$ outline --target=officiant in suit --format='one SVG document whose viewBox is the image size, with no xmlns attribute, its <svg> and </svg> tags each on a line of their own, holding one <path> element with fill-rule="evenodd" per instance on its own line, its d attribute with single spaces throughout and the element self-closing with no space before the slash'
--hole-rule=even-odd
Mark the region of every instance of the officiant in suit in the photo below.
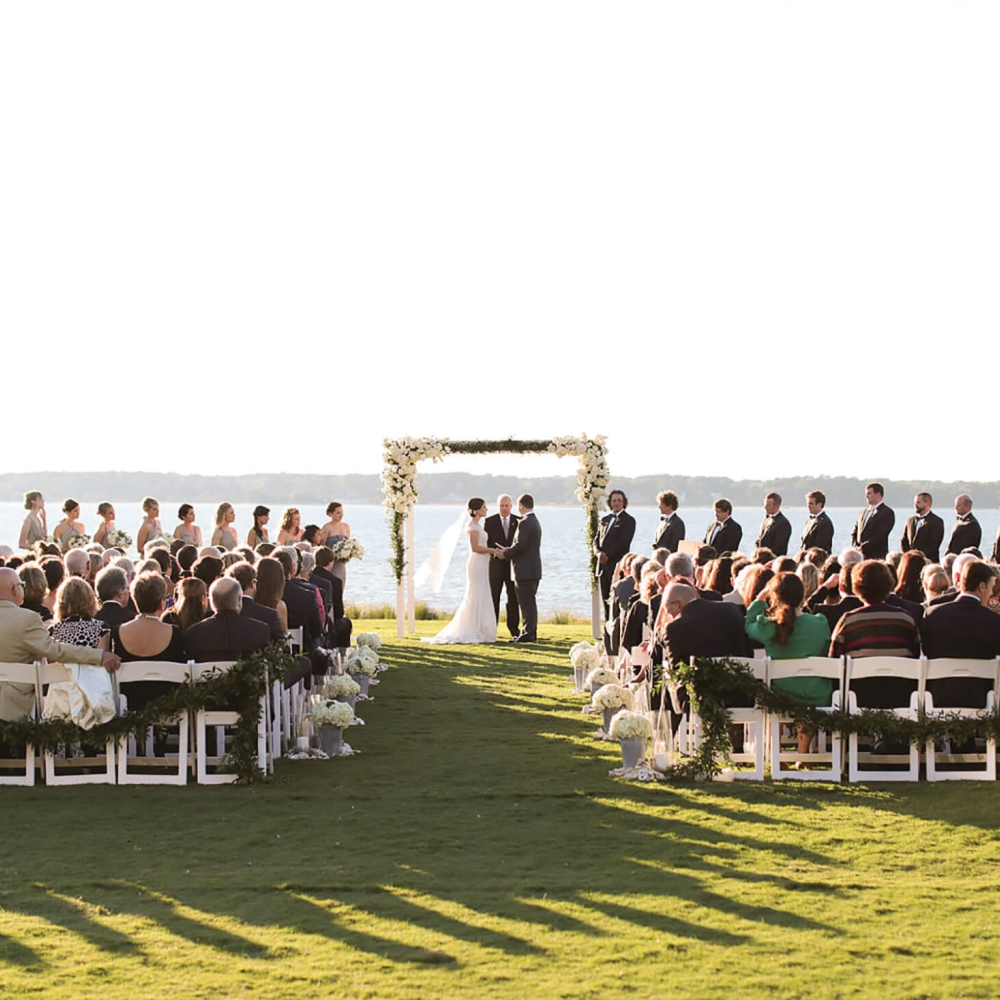
<svg viewBox="0 0 1000 1000">
<path fill-rule="evenodd" d="M 501 593 L 506 589 L 506 621 L 511 637 L 516 637 L 519 633 L 520 614 L 516 590 L 513 579 L 511 562 L 506 559 L 491 559 L 489 565 L 489 577 L 495 615 L 498 622 Z M 487 536 L 487 548 L 507 548 L 512 545 L 517 526 L 520 518 L 512 513 L 512 498 L 505 494 L 497 498 L 499 513 L 486 517 L 483 523 Z"/>
<path fill-rule="evenodd" d="M 982 537 L 982 529 L 978 521 L 972 513 L 973 502 L 971 496 L 963 494 L 956 497 L 955 502 L 956 521 L 948 545 L 947 552 L 958 554 L 968 548 L 980 549 Z"/>
<path fill-rule="evenodd" d="M 680 501 L 674 491 L 663 491 L 656 496 L 661 515 L 658 523 L 654 531 L 653 549 L 665 549 L 672 553 L 677 551 L 680 542 L 685 539 L 685 525 L 683 521 L 676 513 Z"/>
<path fill-rule="evenodd" d="M 791 524 L 780 509 L 782 501 L 781 496 L 773 491 L 766 495 L 764 503 L 765 516 L 761 524 L 759 534 L 755 544 L 757 548 L 768 548 L 777 556 L 784 556 L 788 554 L 788 545 L 791 533 Z"/>
<path fill-rule="evenodd" d="M 630 550 L 636 527 L 635 519 L 627 513 L 628 499 L 622 490 L 614 490 L 609 494 L 608 501 L 610 512 L 601 519 L 595 549 L 598 560 L 598 571 L 602 596 L 606 607 L 609 600 L 611 584 L 615 566 Z"/>
<path fill-rule="evenodd" d="M 933 563 L 939 562 L 940 547 L 944 536 L 944 524 L 942 518 L 932 512 L 932 495 L 923 491 L 914 497 L 914 515 L 907 519 L 900 543 L 900 549 L 904 553 L 912 549 L 921 552 Z"/>
<path fill-rule="evenodd" d="M 538 585 L 542 575 L 542 565 L 540 551 L 542 532 L 533 510 L 533 497 L 529 494 L 523 494 L 518 499 L 519 522 L 516 528 L 513 543 L 510 547 L 499 549 L 500 558 L 511 561 L 518 602 L 523 619 L 522 631 L 511 642 L 525 643 L 537 641 L 537 610 L 536 597 Z"/>
<path fill-rule="evenodd" d="M 895 512 L 883 502 L 884 488 L 880 483 L 869 483 L 866 488 L 866 498 L 869 505 L 860 512 L 851 535 L 851 544 L 862 552 L 865 560 L 884 560 L 888 553 L 888 540 L 895 523 Z"/>
</svg>

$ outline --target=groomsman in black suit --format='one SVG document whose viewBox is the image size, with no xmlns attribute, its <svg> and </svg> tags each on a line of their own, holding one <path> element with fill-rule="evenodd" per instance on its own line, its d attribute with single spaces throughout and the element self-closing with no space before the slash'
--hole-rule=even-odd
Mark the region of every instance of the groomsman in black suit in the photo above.
<svg viewBox="0 0 1000 1000">
<path fill-rule="evenodd" d="M 933 563 L 940 562 L 940 548 L 944 535 L 944 524 L 942 519 L 932 512 L 932 495 L 923 491 L 914 497 L 915 514 L 907 519 L 900 543 L 901 551 L 917 550 L 921 552 Z"/>
<path fill-rule="evenodd" d="M 971 497 L 967 494 L 962 494 L 955 498 L 956 521 L 948 545 L 947 552 L 958 554 L 968 548 L 980 548 L 982 537 L 982 529 L 978 521 L 972 513 L 973 502 Z"/>
<path fill-rule="evenodd" d="M 520 619 L 518 602 L 512 576 L 511 563 L 508 559 L 491 559 L 489 565 L 489 577 L 495 615 L 498 622 L 501 593 L 506 587 L 506 614 L 507 626 L 511 636 L 516 637 L 520 631 L 519 625 Z M 519 516 L 512 514 L 512 498 L 505 494 L 498 497 L 497 501 L 499 512 L 486 518 L 483 523 L 487 536 L 487 548 L 506 548 L 511 547 Z"/>
<path fill-rule="evenodd" d="M 630 551 L 636 525 L 634 518 L 625 511 L 628 505 L 627 496 L 620 490 L 614 490 L 609 494 L 608 503 L 611 513 L 601 518 L 595 549 L 599 564 L 598 569 L 602 596 L 606 606 L 609 599 L 612 576 L 616 565 L 620 559 Z"/>
<path fill-rule="evenodd" d="M 759 534 L 755 544 L 757 548 L 765 547 L 771 550 L 777 556 L 785 556 L 788 552 L 788 545 L 791 533 L 791 524 L 780 509 L 782 501 L 781 496 L 773 491 L 766 495 L 764 503 L 765 516 L 761 523 Z"/>
<path fill-rule="evenodd" d="M 657 500 L 661 514 L 658 524 L 654 532 L 653 549 L 665 548 L 671 553 L 676 552 L 680 541 L 685 540 L 685 526 L 683 520 L 675 514 L 680 503 L 677 495 L 672 491 L 663 491 L 657 495 Z"/>
<path fill-rule="evenodd" d="M 719 555 L 729 552 L 736 552 L 739 548 L 742 538 L 742 527 L 732 519 L 732 503 L 727 499 L 721 498 L 713 504 L 716 520 L 709 524 L 702 543 L 714 546 Z"/>
<path fill-rule="evenodd" d="M 826 499 L 825 495 L 822 491 L 814 490 L 806 495 L 806 502 L 809 515 L 804 527 L 800 543 L 800 549 L 819 548 L 831 553 L 833 549 L 834 527 L 832 521 L 824 511 Z"/>
<path fill-rule="evenodd" d="M 884 488 L 880 483 L 871 483 L 866 486 L 866 498 L 869 505 L 861 511 L 851 534 L 851 545 L 860 550 L 866 560 L 873 559 L 884 560 L 888 553 L 888 539 L 895 523 L 895 512 L 883 502 Z"/>
</svg>

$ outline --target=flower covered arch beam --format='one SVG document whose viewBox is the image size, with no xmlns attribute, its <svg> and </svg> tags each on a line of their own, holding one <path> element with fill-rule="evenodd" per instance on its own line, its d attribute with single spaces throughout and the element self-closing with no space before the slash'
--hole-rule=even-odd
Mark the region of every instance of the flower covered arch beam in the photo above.
<svg viewBox="0 0 1000 1000">
<path fill-rule="evenodd" d="M 408 623 L 409 632 L 415 632 L 414 568 L 413 563 L 413 511 L 417 501 L 417 463 L 423 460 L 440 461 L 450 454 L 551 454 L 560 457 L 577 457 L 579 461 L 576 496 L 586 515 L 586 534 L 590 561 L 595 637 L 600 623 L 600 598 L 596 589 L 594 544 L 597 536 L 600 504 L 611 479 L 607 463 L 605 438 L 599 435 L 593 438 L 583 435 L 579 437 L 562 437 L 544 440 L 493 440 L 455 441 L 447 439 L 406 437 L 384 440 L 384 467 L 381 479 L 385 507 L 390 527 L 391 561 L 397 584 L 397 634 L 403 637 Z"/>
</svg>

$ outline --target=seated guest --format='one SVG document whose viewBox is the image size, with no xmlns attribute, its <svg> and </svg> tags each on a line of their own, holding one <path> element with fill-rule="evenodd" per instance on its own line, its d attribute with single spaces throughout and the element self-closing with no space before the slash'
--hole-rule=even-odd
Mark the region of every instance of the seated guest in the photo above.
<svg viewBox="0 0 1000 1000">
<path fill-rule="evenodd" d="M 278 615 L 282 629 L 286 634 L 288 630 L 288 616 L 287 607 L 282 599 L 285 583 L 285 576 L 281 563 L 275 558 L 268 556 L 259 558 L 255 568 L 257 575 L 254 598 L 256 602 L 266 608 L 273 609 Z"/>
<path fill-rule="evenodd" d="M 36 612 L 45 622 L 53 617 L 52 612 L 43 602 L 47 592 L 47 581 L 44 572 L 36 566 L 31 564 L 23 564 L 17 569 L 17 573 L 23 584 L 24 590 L 24 598 L 22 608 Z"/>
<path fill-rule="evenodd" d="M 910 614 L 885 602 L 892 588 L 892 576 L 887 566 L 879 560 L 869 559 L 851 567 L 851 585 L 862 606 L 846 613 L 833 630 L 829 656 L 847 655 L 855 658 L 879 656 L 920 657 L 920 635 L 917 626 Z M 852 683 L 860 707 L 890 708 L 908 704 L 910 692 L 915 689 L 916 682 L 901 678 L 865 678 Z"/>
<path fill-rule="evenodd" d="M 749 648 L 744 629 L 744 616 L 741 608 L 725 602 L 700 600 L 694 588 L 685 583 L 670 583 L 664 592 L 660 611 L 666 622 L 663 630 L 664 662 L 672 666 L 698 656 L 746 656 Z"/>
<path fill-rule="evenodd" d="M 68 551 L 64 558 L 64 564 L 67 575 L 88 579 L 90 574 L 90 556 L 86 551 L 80 548 L 73 548 Z"/>
<path fill-rule="evenodd" d="M 1000 654 L 1000 616 L 989 610 L 987 606 L 992 596 L 997 575 L 996 569 L 984 561 L 976 560 L 965 564 L 960 581 L 960 593 L 954 601 L 929 608 L 921 624 L 921 631 L 924 653 L 930 659 L 949 657 L 979 659 L 992 659 Z M 927 690 L 932 694 L 935 708 L 948 707 L 985 707 L 986 694 L 993 686 L 989 680 L 975 678 L 949 678 L 927 681 Z"/>
<path fill-rule="evenodd" d="M 935 606 L 949 602 L 957 598 L 960 592 L 960 583 L 961 575 L 965 565 L 977 558 L 971 553 L 962 553 L 956 556 L 950 552 L 945 559 L 943 568 L 948 572 L 950 587 L 941 594 L 928 602 L 928 606 Z"/>
<path fill-rule="evenodd" d="M 223 568 L 223 575 L 225 575 L 225 571 L 232 566 L 240 562 L 245 562 L 245 558 L 238 552 L 234 550 L 223 553 L 221 560 Z"/>
<path fill-rule="evenodd" d="M 53 557 L 45 557 L 37 564 L 46 576 L 47 591 L 42 603 L 49 609 L 51 615 L 54 609 L 55 595 L 65 576 L 65 570 L 61 558 Z"/>
<path fill-rule="evenodd" d="M 818 615 L 803 613 L 805 590 L 801 579 L 794 573 L 777 574 L 762 592 L 761 597 L 747 608 L 745 627 L 748 637 L 762 644 L 768 656 L 774 659 L 793 659 L 826 655 L 830 639 L 830 629 L 826 619 Z M 835 683 L 831 678 L 776 678 L 773 688 L 812 706 L 829 706 Z M 808 753 L 813 735 L 812 728 L 800 727 L 798 734 L 799 753 Z"/>
<path fill-rule="evenodd" d="M 704 585 L 706 589 L 724 596 L 733 591 L 732 576 L 732 569 L 733 559 L 728 556 L 722 556 L 712 561 L 706 568 Z"/>
<path fill-rule="evenodd" d="M 99 573 L 96 581 L 97 595 L 102 604 L 95 616 L 113 629 L 133 619 L 137 614 L 129 605 L 129 588 L 127 576 L 121 568 L 116 566 L 108 566 Z"/>
<path fill-rule="evenodd" d="M 772 561 L 771 566 L 776 575 L 782 573 L 796 573 L 797 565 L 791 557 L 787 557 L 778 556 Z"/>
<path fill-rule="evenodd" d="M 240 546 L 235 550 L 240 556 L 242 560 L 247 562 L 252 566 L 257 561 L 257 556 L 253 549 L 247 546 Z"/>
<path fill-rule="evenodd" d="M 136 618 L 121 625 L 112 637 L 112 647 L 121 657 L 123 662 L 152 661 L 182 663 L 187 661 L 181 629 L 160 620 L 166 605 L 166 583 L 160 573 L 145 573 L 137 576 L 132 585 L 131 594 L 139 613 Z M 126 697 L 129 710 L 145 707 L 151 700 L 175 690 L 175 685 L 160 681 L 138 681 L 121 684 L 121 690 Z"/>
<path fill-rule="evenodd" d="M 948 589 L 949 583 L 948 576 L 943 567 L 937 564 L 930 564 L 925 566 L 921 576 L 922 587 L 925 595 L 924 603 L 926 607 L 934 603 L 935 599 L 945 594 Z"/>
<path fill-rule="evenodd" d="M 222 577 L 213 582 L 209 597 L 215 615 L 191 626 L 185 634 L 184 641 L 188 654 L 198 662 L 237 660 L 243 654 L 263 650 L 271 641 L 270 629 L 264 622 L 241 615 L 242 590 L 238 581 L 229 577 Z"/>
<path fill-rule="evenodd" d="M 209 555 L 204 555 L 199 558 L 192 567 L 192 575 L 196 578 L 201 580 L 205 584 L 206 588 L 210 588 L 213 582 L 222 575 L 223 569 L 223 565 L 220 557 Z"/>
<path fill-rule="evenodd" d="M 258 557 L 262 558 L 263 557 L 271 556 L 277 547 L 275 544 L 269 542 L 265 542 L 255 546 L 255 551 Z"/>
<path fill-rule="evenodd" d="M 226 569 L 226 576 L 234 579 L 240 584 L 242 595 L 241 615 L 263 622 L 268 626 L 272 641 L 284 642 L 286 633 L 276 610 L 258 603 L 254 598 L 257 573 L 249 563 L 242 561 Z"/>
<path fill-rule="evenodd" d="M 812 562 L 803 562 L 796 569 L 796 574 L 802 580 L 806 603 L 815 594 L 819 587 L 819 570 Z"/>
<path fill-rule="evenodd" d="M 897 581 L 894 591 L 897 595 L 907 601 L 921 603 L 924 597 L 921 581 L 923 569 L 929 561 L 919 549 L 912 549 L 903 554 L 897 567 Z"/>
<path fill-rule="evenodd" d="M 753 553 L 751 561 L 754 563 L 765 565 L 772 563 L 777 556 L 770 548 L 762 547 L 757 547 Z"/>
<path fill-rule="evenodd" d="M 116 670 L 120 662 L 119 657 L 105 650 L 82 646 L 63 644 L 53 639 L 46 629 L 39 615 L 23 608 L 23 584 L 13 569 L 4 566 L 0 571 L 0 662 L 30 664 L 44 657 L 51 662 L 75 663 L 105 667 L 109 672 Z M 32 709 L 34 702 L 34 685 L 0 684 L 0 719 L 11 721 L 23 719 Z"/>
<path fill-rule="evenodd" d="M 343 599 L 343 582 L 330 571 L 334 560 L 334 554 L 328 546 L 319 546 L 314 553 L 316 565 L 309 579 L 309 583 L 316 583 L 317 579 L 329 585 L 332 599 L 327 618 L 327 633 L 332 646 L 343 649 L 349 647 L 353 624 L 346 616 Z"/>
<path fill-rule="evenodd" d="M 175 605 L 160 616 L 165 623 L 177 626 L 183 634 L 194 624 L 203 620 L 208 614 L 208 589 L 202 580 L 192 577 L 179 581 L 178 599 Z"/>
<path fill-rule="evenodd" d="M 87 581 L 75 576 L 71 576 L 64 580 L 57 593 L 55 623 L 49 626 L 50 633 L 56 641 L 110 650 L 110 627 L 103 621 L 95 617 L 98 609 L 95 593 Z"/>
<path fill-rule="evenodd" d="M 629 651 L 642 644 L 644 628 L 647 625 L 651 599 L 658 592 L 657 575 L 660 568 L 656 562 L 648 562 L 641 568 L 638 589 L 625 611 L 621 631 L 620 647 Z"/>
<path fill-rule="evenodd" d="M 840 620 L 849 612 L 862 607 L 862 601 L 853 594 L 852 570 L 856 563 L 852 563 L 842 566 L 837 578 L 837 583 L 839 598 L 835 603 L 828 603 L 814 606 L 813 612 L 821 615 L 826 618 L 832 634 Z"/>
<path fill-rule="evenodd" d="M 312 649 L 318 645 L 323 634 L 325 612 L 322 605 L 322 600 L 316 588 L 297 578 L 297 551 L 289 547 L 279 547 L 273 556 L 280 562 L 285 578 L 285 582 L 282 597 L 287 609 L 289 629 L 303 628 L 303 649 Z"/>
<path fill-rule="evenodd" d="M 185 545 L 180 548 L 176 554 L 176 560 L 180 569 L 180 576 L 182 579 L 191 576 L 191 570 L 198 557 L 198 551 L 196 547 L 192 545 Z"/>
</svg>

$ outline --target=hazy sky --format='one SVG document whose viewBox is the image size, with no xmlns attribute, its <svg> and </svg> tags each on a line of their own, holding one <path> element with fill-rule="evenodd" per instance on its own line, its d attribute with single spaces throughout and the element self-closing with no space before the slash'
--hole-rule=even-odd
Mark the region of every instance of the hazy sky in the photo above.
<svg viewBox="0 0 1000 1000">
<path fill-rule="evenodd" d="M 818 473 L 939 479 L 999 477 L 993 404 L 1000 264 L 1000 3 L 545 3 L 10 3 L 0 5 L 0 200 L 0 330 L 7 410 L 2 469 L 152 469 L 199 473 L 378 471 L 383 436 L 536 437 L 585 432 L 609 436 L 612 472 L 768 476 Z M 446 467 L 528 474 L 572 473 L 572 463 L 537 459 L 449 460 Z"/>
</svg>

